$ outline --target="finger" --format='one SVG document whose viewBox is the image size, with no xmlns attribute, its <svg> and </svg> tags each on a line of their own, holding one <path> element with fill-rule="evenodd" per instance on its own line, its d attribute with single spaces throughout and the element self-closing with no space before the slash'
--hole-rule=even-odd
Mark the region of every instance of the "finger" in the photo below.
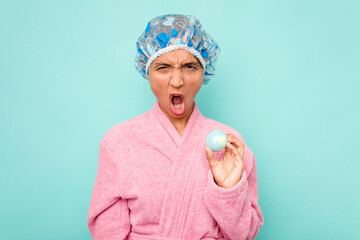
<svg viewBox="0 0 360 240">
<path fill-rule="evenodd" d="M 209 162 L 209 164 L 211 168 L 217 165 L 218 163 L 218 159 L 217 161 L 212 151 L 209 147 L 206 146 L 205 148 L 206 152 L 206 156 Z"/>
<path fill-rule="evenodd" d="M 240 153 L 238 149 L 238 148 L 229 142 L 227 142 L 227 143 L 226 147 L 227 146 L 225 150 L 225 152 L 228 152 L 234 154 L 235 156 L 239 156 L 240 158 Z"/>
<path fill-rule="evenodd" d="M 226 147 L 227 145 L 227 149 L 225 151 L 227 150 L 228 151 L 234 152 L 234 154 L 236 150 L 238 152 L 237 148 L 231 143 L 229 142 L 227 142 Z"/>
<path fill-rule="evenodd" d="M 232 144 L 231 142 L 230 144 L 229 140 L 226 144 L 225 152 L 233 152 L 235 148 Z"/>
<path fill-rule="evenodd" d="M 230 134 L 227 134 L 228 141 L 233 144 L 238 148 L 242 148 L 244 147 L 244 143 L 242 142 L 237 138 L 233 135 L 229 133 Z"/>
<path fill-rule="evenodd" d="M 238 161 L 242 161 L 242 159 L 243 159 L 241 154 L 237 148 L 230 143 L 229 142 L 227 143 L 228 151 L 231 151 L 234 155 L 236 160 Z"/>
<path fill-rule="evenodd" d="M 231 134 L 228 134 L 228 141 L 231 141 L 229 142 L 234 143 L 238 146 L 244 145 L 243 144 L 238 138 Z"/>
</svg>

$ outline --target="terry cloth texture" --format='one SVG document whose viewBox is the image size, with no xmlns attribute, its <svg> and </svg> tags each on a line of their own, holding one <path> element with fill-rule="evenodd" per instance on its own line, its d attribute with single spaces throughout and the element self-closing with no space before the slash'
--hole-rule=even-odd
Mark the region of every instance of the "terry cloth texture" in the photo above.
<svg viewBox="0 0 360 240">
<path fill-rule="evenodd" d="M 183 136 L 180 136 L 176 129 L 160 108 L 157 100 L 152 109 L 139 116 L 118 124 L 108 130 L 100 143 L 98 170 L 92 195 L 88 216 L 88 226 L 93 239 L 97 240 L 134 239 L 160 240 L 175 239 L 221 239 L 246 240 L 255 238 L 264 222 L 262 212 L 258 204 L 258 191 L 255 158 L 253 153 L 247 146 L 242 137 L 235 129 L 203 116 L 194 101 L 194 108 L 186 126 Z M 231 133 L 241 141 L 245 143 L 244 154 L 244 171 L 239 182 L 231 188 L 227 189 L 218 186 L 215 182 L 205 153 L 206 139 L 207 133 L 217 128 L 226 133 Z M 218 159 L 222 158 L 225 150 L 215 153 Z"/>
</svg>

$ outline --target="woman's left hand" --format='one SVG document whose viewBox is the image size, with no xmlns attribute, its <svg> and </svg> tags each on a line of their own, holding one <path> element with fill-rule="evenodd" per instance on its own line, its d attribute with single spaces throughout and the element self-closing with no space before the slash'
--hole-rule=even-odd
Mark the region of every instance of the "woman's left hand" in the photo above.
<svg viewBox="0 0 360 240">
<path fill-rule="evenodd" d="M 244 155 L 244 144 L 232 134 L 226 134 L 228 139 L 224 154 L 224 157 L 220 160 L 215 159 L 212 151 L 209 147 L 205 146 L 206 152 L 206 156 L 209 162 L 210 167 L 215 181 L 218 186 L 225 188 L 231 188 L 239 182 L 243 173 L 244 165 L 243 159 Z"/>
</svg>

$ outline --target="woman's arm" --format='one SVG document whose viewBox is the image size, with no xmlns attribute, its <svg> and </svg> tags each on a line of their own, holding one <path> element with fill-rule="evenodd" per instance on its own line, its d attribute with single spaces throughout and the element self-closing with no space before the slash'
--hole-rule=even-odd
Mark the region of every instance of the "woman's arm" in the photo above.
<svg viewBox="0 0 360 240">
<path fill-rule="evenodd" d="M 216 221 L 225 238 L 233 240 L 251 240 L 255 238 L 264 222 L 263 216 L 260 208 L 258 204 L 258 194 L 257 179 L 255 157 L 251 151 L 246 146 L 244 156 L 245 157 L 250 157 L 253 161 L 245 161 L 253 164 L 250 168 L 245 167 L 244 171 L 239 182 L 234 186 L 228 189 L 219 187 L 214 181 L 211 171 L 209 169 L 208 182 L 204 195 L 205 203 Z M 245 171 L 245 169 L 248 169 L 249 173 Z"/>
<path fill-rule="evenodd" d="M 98 167 L 98 170 L 91 199 L 88 216 L 88 221 L 87 221 L 89 230 L 94 240 L 120 240 L 125 239 L 130 230 L 129 209 L 128 210 L 127 200 L 121 198 L 121 192 L 122 194 L 120 177 L 121 175 L 119 165 L 117 160 L 114 156 L 113 147 L 111 141 L 107 141 L 106 134 L 100 144 Z"/>
</svg>

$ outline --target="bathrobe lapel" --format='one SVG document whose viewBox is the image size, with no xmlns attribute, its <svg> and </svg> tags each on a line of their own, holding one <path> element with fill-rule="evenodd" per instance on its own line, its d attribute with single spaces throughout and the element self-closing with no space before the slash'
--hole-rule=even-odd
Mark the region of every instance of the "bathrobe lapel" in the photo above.
<svg viewBox="0 0 360 240">
<path fill-rule="evenodd" d="M 153 111 L 159 121 L 164 134 L 168 134 L 170 138 L 174 143 L 175 153 L 171 160 L 173 163 L 172 169 L 169 169 L 171 172 L 164 199 L 161 214 L 159 227 L 162 234 L 174 238 L 178 238 L 175 235 L 181 232 L 182 227 L 186 218 L 186 211 L 188 210 L 189 200 L 191 191 L 194 191 L 194 185 L 196 181 L 195 177 L 197 161 L 201 160 L 201 156 L 205 150 L 202 147 L 205 140 L 204 137 L 204 118 L 199 111 L 194 100 L 194 108 L 186 126 L 183 136 L 181 136 L 171 122 L 160 108 L 157 101 L 155 102 Z"/>
</svg>

